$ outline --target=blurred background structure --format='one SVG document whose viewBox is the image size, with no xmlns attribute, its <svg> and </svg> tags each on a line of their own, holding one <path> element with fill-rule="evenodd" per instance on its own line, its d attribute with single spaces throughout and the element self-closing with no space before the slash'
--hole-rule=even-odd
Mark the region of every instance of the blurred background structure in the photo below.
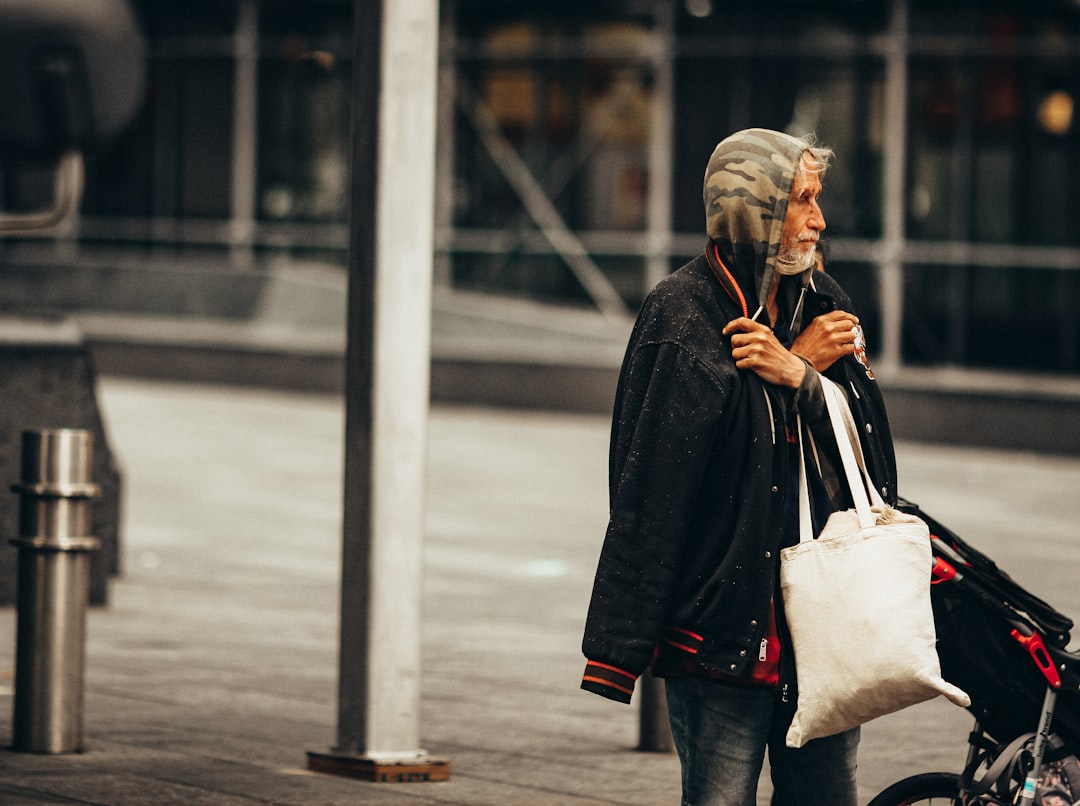
<svg viewBox="0 0 1080 806">
<path fill-rule="evenodd" d="M 752 125 L 815 133 L 840 154 L 829 184 L 830 268 L 854 289 L 885 363 L 979 366 L 1075 372 L 1080 366 L 1079 282 L 1080 232 L 1071 222 L 1078 129 L 1074 117 L 1080 8 L 1069 0 L 1024 3 L 926 0 L 721 3 L 710 0 L 606 0 L 602 2 L 444 0 L 438 282 L 446 287 L 520 296 L 568 305 L 633 309 L 652 282 L 701 248 L 700 174 L 713 144 L 728 132 Z M 232 296 L 205 278 L 288 259 L 337 268 L 344 261 L 351 3 L 346 0 L 170 0 L 133 3 L 149 42 L 148 102 L 124 137 L 90 159 L 83 214 L 62 236 L 43 242 L 4 244 L 5 264 L 70 270 L 181 269 L 189 307 L 204 293 L 206 314 L 241 314 L 254 303 L 250 285 L 232 283 Z M 55 307 L 173 312 L 180 301 L 166 298 L 171 288 L 133 282 L 127 295 L 111 284 L 87 284 L 86 297 L 39 299 Z M 48 190 L 26 172 L 4 174 L 4 202 L 15 207 Z M 1042 326 L 1018 332 L 1001 324 L 1018 316 L 1037 316 Z"/>
<path fill-rule="evenodd" d="M 899 409 L 905 392 L 1023 393 L 1072 404 L 1080 361 L 1080 229 L 1072 225 L 1077 178 L 1080 5 L 1072 0 L 921 0 L 722 3 L 717 0 L 518 0 L 443 0 L 436 226 L 435 396 L 459 400 L 475 389 L 476 353 L 498 364 L 510 349 L 544 353 L 522 375 L 535 378 L 554 352 L 570 376 L 555 386 L 565 408 L 604 409 L 629 317 L 652 284 L 702 248 L 701 175 L 712 146 L 729 132 L 752 125 L 815 134 L 839 154 L 827 188 L 828 268 L 855 297 L 882 380 L 898 379 L 898 422 L 918 425 Z M 133 5 L 149 47 L 147 97 L 137 118 L 118 141 L 87 156 L 86 195 L 79 215 L 56 235 L 0 242 L 0 309 L 74 314 L 104 371 L 328 388 L 340 383 L 347 215 L 351 1 L 343 0 L 137 0 Z M 33 207 L 53 190 L 46 173 L 8 164 L 1 171 L 4 208 Z M 243 373 L 256 352 L 284 342 L 294 362 Z M 512 377 L 489 401 L 517 403 L 537 390 Z M 1026 373 L 1019 381 L 983 376 L 986 370 Z M 955 421 L 927 434 L 932 438 L 957 430 Z M 149 343 L 173 353 L 141 353 Z"/>
<path fill-rule="evenodd" d="M 898 438 L 1080 454 L 1080 239 L 1070 205 L 1077 192 L 1075 99 L 1080 89 L 1080 2 L 1065 0 L 784 0 L 737 3 L 718 0 L 441 0 L 431 393 L 439 401 L 607 413 L 633 312 L 652 285 L 704 246 L 701 178 L 713 144 L 734 130 L 756 125 L 815 135 L 838 152 L 824 200 L 829 226 L 825 260 L 859 307 Z M 78 425 L 104 432 L 94 396 L 97 372 L 124 395 L 123 375 L 340 392 L 344 381 L 351 173 L 375 168 L 350 164 L 354 0 L 131 0 L 147 49 L 147 77 L 137 116 L 116 139 L 85 150 L 85 193 L 78 212 L 50 233 L 0 238 L 0 393 L 8 397 L 0 448 L 28 425 Z M 135 577 L 148 580 L 176 551 L 202 553 L 189 531 L 231 551 L 238 524 L 262 526 L 247 509 L 213 526 L 186 481 L 145 486 L 132 503 L 169 522 L 141 545 Z M 0 211 L 16 215 L 41 209 L 56 194 L 52 166 L 0 159 Z M 147 446 L 174 404 L 189 415 L 208 388 L 164 386 L 157 402 L 136 384 L 128 394 L 129 445 Z M 108 549 L 95 569 L 93 603 L 105 602 L 105 577 L 119 573 L 120 476 L 103 437 L 99 478 L 110 487 L 97 531 Z M 460 632 L 434 631 L 446 648 L 434 680 L 470 681 L 480 663 L 458 650 L 474 643 L 467 617 Z M 583 546 L 565 514 L 603 501 L 553 484 L 557 524 L 536 520 L 537 531 Z M 591 550 L 574 571 L 544 555 L 523 557 L 522 577 L 567 577 L 582 596 L 591 574 Z M 155 652 L 194 689 L 175 642 L 114 640 L 114 668 L 127 672 L 134 643 Z M 499 496 L 456 473 L 470 438 L 455 446 L 437 489 L 480 491 L 484 518 Z M 197 417 L 162 450 L 164 468 L 183 468 L 187 435 L 213 426 Z M 275 438 L 292 433 L 301 404 L 290 398 L 271 421 Z M 557 641 L 579 630 L 581 604 L 564 598 Z M 604 425 L 569 443 L 603 462 Z M 955 510 L 1011 525 L 1000 512 L 958 496 Z M 247 453 L 207 464 L 232 486 Z M 483 412 L 471 432 L 455 420 L 453 433 L 499 435 L 498 420 Z M 983 489 L 984 456 L 964 456 L 968 487 Z M 232 421 L 262 428 L 256 405 L 246 398 Z M 512 530 L 494 531 L 499 547 L 533 552 L 538 541 L 505 539 Z M 454 512 L 440 528 L 449 544 L 467 530 Z M 188 572 L 200 595 L 211 559 L 201 558 Z M 109 693 L 98 713 L 116 711 L 116 732 L 133 735 Z M 494 553 L 481 570 L 501 582 L 506 563 Z M 515 431 L 498 450 L 515 458 L 526 438 Z M 334 564 L 336 521 L 319 532 Z M 571 691 L 580 661 L 576 649 L 564 657 Z M 454 583 L 443 583 L 449 602 L 473 604 Z M 303 595 L 327 588 L 325 562 Z M 476 565 L 435 545 L 453 569 Z M 337 422 L 337 403 L 319 397 L 316 407 Z M 250 540 L 262 562 L 270 556 L 260 531 Z M 294 499 L 254 487 L 299 514 Z M 254 461 L 260 471 L 294 473 L 270 461 Z M 477 453 L 472 469 L 504 469 Z M 417 232 L 428 226 L 426 205 L 417 204 Z M 440 746 L 459 729 L 447 716 Z M 199 599 L 179 583 L 178 602 Z M 326 710 L 308 735 L 322 736 Z M 917 481 L 931 463 L 919 454 Z M 142 601 L 157 602 L 157 580 Z M 531 438 L 547 444 L 550 425 Z M 1044 568 L 1066 571 L 1048 554 Z M 271 590 L 256 574 L 251 589 Z M 282 666 L 296 672 L 291 649 Z M 281 690 L 299 691 L 284 674 Z"/>
</svg>

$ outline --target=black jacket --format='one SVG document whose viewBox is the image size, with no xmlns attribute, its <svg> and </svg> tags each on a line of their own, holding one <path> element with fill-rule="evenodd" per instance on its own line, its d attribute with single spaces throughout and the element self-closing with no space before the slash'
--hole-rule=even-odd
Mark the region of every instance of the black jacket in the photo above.
<svg viewBox="0 0 1080 806">
<path fill-rule="evenodd" d="M 720 333 L 728 321 L 745 314 L 745 303 L 722 287 L 703 254 L 658 284 L 642 306 L 622 366 L 613 419 L 609 464 L 610 518 L 598 566 L 583 639 L 583 651 L 588 661 L 581 688 L 628 703 L 638 677 L 646 670 L 661 640 L 692 654 L 698 662 L 732 674 L 745 673 L 754 659 L 765 629 L 776 580 L 780 549 L 799 539 L 786 533 L 784 514 L 793 478 L 787 435 L 797 406 L 810 428 L 820 416 L 820 403 L 810 400 L 817 376 L 811 369 L 799 391 L 777 388 L 734 366 L 729 340 Z M 846 356 L 824 373 L 844 388 L 859 428 L 871 473 L 887 503 L 896 501 L 895 464 L 888 422 L 879 390 L 867 364 Z M 804 321 L 835 307 L 851 311 L 851 301 L 830 276 L 817 272 L 804 304 Z"/>
</svg>

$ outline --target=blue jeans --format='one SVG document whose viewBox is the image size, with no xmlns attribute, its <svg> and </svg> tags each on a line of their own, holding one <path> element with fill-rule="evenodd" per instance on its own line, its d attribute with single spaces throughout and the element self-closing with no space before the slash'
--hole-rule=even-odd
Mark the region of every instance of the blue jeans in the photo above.
<svg viewBox="0 0 1080 806">
<path fill-rule="evenodd" d="M 785 735 L 793 713 L 791 705 L 781 703 L 779 692 L 765 687 L 729 686 L 701 677 L 669 678 L 665 683 L 670 724 L 682 767 L 683 806 L 754 806 L 765 751 L 768 746 L 773 788 L 772 806 L 857 806 L 857 792 L 855 778 L 859 729 L 811 741 L 798 750 L 785 746 Z"/>
</svg>

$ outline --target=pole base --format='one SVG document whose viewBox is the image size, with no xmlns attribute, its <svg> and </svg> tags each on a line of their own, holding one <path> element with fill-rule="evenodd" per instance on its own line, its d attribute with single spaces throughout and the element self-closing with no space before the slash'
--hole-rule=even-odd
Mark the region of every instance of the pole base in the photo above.
<svg viewBox="0 0 1080 806">
<path fill-rule="evenodd" d="M 385 783 L 410 783 L 448 781 L 450 777 L 450 763 L 448 759 L 431 757 L 424 754 L 405 759 L 392 759 L 378 758 L 334 751 L 322 752 L 308 751 L 308 768 L 312 771 L 354 778 L 367 781 Z"/>
</svg>

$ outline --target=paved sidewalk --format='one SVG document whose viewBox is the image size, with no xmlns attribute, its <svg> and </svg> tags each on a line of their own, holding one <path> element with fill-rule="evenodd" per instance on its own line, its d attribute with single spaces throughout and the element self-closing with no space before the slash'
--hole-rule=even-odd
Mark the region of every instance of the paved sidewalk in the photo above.
<svg viewBox="0 0 1080 806">
<path fill-rule="evenodd" d="M 45 757 L 0 750 L 0 804 L 553 804 L 677 804 L 678 762 L 671 754 L 638 753 L 637 711 L 578 691 L 580 630 L 605 519 L 607 417 L 439 407 L 431 414 L 423 646 L 423 740 L 426 750 L 451 760 L 449 783 L 375 784 L 308 772 L 305 751 L 328 749 L 335 739 L 342 407 L 339 397 L 105 379 L 101 399 L 114 447 L 125 468 L 124 574 L 112 583 L 110 606 L 91 611 L 88 626 L 84 754 Z M 902 490 L 1063 611 L 1080 615 L 1075 526 L 1080 518 L 1080 460 L 905 444 L 901 448 Z M 968 720 L 964 712 L 938 700 L 873 723 L 864 730 L 860 780 L 864 802 L 891 781 L 909 773 L 960 767 Z M 0 744 L 10 737 L 14 640 L 0 639 Z M 14 636 L 14 610 L 0 609 L 0 635 Z"/>
</svg>

